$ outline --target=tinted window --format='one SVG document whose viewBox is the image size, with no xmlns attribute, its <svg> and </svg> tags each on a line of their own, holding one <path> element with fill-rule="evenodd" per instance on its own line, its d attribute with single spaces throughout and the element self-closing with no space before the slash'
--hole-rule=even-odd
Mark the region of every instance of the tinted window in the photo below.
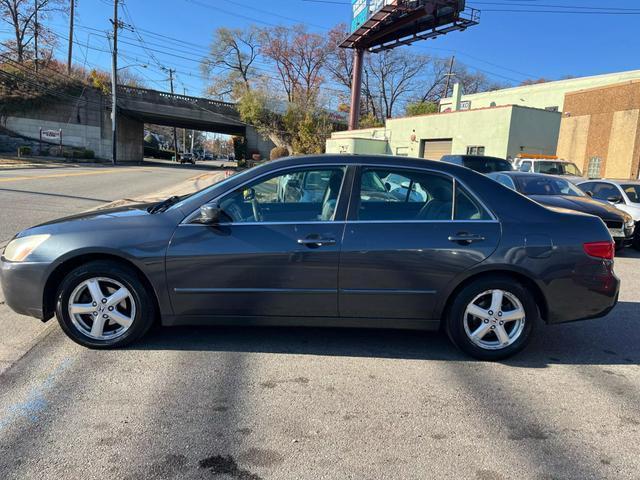
<svg viewBox="0 0 640 480">
<path fill-rule="evenodd" d="M 470 158 L 464 158 L 464 166 L 472 169 L 480 173 L 487 173 L 499 171 L 509 171 L 514 170 L 508 161 L 496 158 L 486 157 Z"/>
<path fill-rule="evenodd" d="M 532 162 L 530 161 L 522 161 L 520 165 L 520 170 L 523 172 L 530 172 L 531 170 Z"/>
<path fill-rule="evenodd" d="M 518 191 L 526 195 L 556 195 L 579 196 L 584 196 L 584 192 L 569 182 L 562 179 L 539 177 L 537 176 L 518 178 Z"/>
<path fill-rule="evenodd" d="M 640 185 L 628 184 L 626 185 L 622 185 L 622 188 L 631 202 L 636 203 L 640 203 Z"/>
<path fill-rule="evenodd" d="M 396 220 L 451 220 L 453 205 L 453 180 L 447 177 L 427 172 L 404 170 L 371 169 L 363 170 L 361 181 L 360 198 L 358 213 L 358 219 L 383 221 Z"/>
<path fill-rule="evenodd" d="M 515 185 L 513 181 L 510 177 L 506 175 L 501 175 L 499 174 L 494 177 L 491 178 L 493 178 L 501 184 L 513 190 L 515 190 Z"/>
<path fill-rule="evenodd" d="M 455 207 L 454 220 L 489 220 L 491 218 L 487 211 L 458 184 L 456 184 L 455 193 Z"/>
<path fill-rule="evenodd" d="M 228 219 L 234 223 L 257 222 L 295 222 L 318 221 L 333 221 L 340 189 L 344 175 L 344 168 L 328 168 L 323 170 L 311 169 L 299 170 L 273 176 L 266 179 L 262 179 L 241 188 L 225 196 L 219 203 L 221 208 Z"/>
<path fill-rule="evenodd" d="M 566 175 L 581 176 L 581 172 L 579 170 L 574 164 L 565 162 L 544 161 L 542 162 L 536 162 L 535 167 L 536 173 L 550 174 L 561 175 Z"/>
<path fill-rule="evenodd" d="M 619 192 L 617 187 L 613 185 L 605 183 L 594 183 L 593 190 L 593 197 L 597 199 L 607 201 L 611 197 L 617 197 L 621 196 Z"/>
</svg>

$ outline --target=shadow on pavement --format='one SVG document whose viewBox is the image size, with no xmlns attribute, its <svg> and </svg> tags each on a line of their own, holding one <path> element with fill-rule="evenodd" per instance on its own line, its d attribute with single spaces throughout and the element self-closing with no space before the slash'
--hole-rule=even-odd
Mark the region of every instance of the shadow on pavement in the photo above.
<svg viewBox="0 0 640 480">
<path fill-rule="evenodd" d="M 86 197 L 80 196 L 61 194 L 52 193 L 44 192 L 39 192 L 27 190 L 11 189 L 1 188 L 0 192 L 36 195 L 45 196 L 73 199 L 90 201 L 100 203 L 107 203 L 112 200 Z"/>
<path fill-rule="evenodd" d="M 283 354 L 390 358 L 449 361 L 467 361 L 471 359 L 455 348 L 444 334 L 418 331 L 287 327 L 184 327 L 156 328 L 147 336 L 129 348 L 144 350 L 171 350 L 274 353 Z M 599 365 L 630 364 L 640 365 L 640 311 L 637 303 L 620 302 L 614 311 L 606 318 L 562 325 L 541 326 L 529 346 L 517 356 L 504 362 L 505 365 L 523 368 L 544 368 L 552 364 Z"/>
</svg>

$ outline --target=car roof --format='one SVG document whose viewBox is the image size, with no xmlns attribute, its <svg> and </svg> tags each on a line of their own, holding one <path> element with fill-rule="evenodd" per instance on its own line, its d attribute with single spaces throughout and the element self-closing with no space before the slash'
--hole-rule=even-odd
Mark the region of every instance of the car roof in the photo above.
<svg viewBox="0 0 640 480">
<path fill-rule="evenodd" d="M 635 185 L 640 185 L 640 180 L 636 180 L 616 179 L 609 179 L 603 178 L 605 179 L 588 179 L 580 183 L 593 182 L 603 182 L 610 183 L 618 185 L 625 184 L 630 185 L 628 184 Z"/>
<path fill-rule="evenodd" d="M 448 158 L 460 158 L 464 160 L 473 160 L 477 159 L 480 160 L 485 159 L 507 161 L 506 159 L 498 157 L 492 156 L 479 155 L 457 154 L 448 154 L 450 155 L 445 155 L 442 157 L 443 159 Z"/>
<path fill-rule="evenodd" d="M 516 170 L 514 171 L 510 171 L 492 172 L 489 174 L 496 175 L 504 175 L 515 178 L 543 178 L 547 179 L 551 178 L 564 180 L 567 181 L 566 176 L 561 176 L 548 174 L 544 174 L 532 172 L 524 172 Z"/>
</svg>

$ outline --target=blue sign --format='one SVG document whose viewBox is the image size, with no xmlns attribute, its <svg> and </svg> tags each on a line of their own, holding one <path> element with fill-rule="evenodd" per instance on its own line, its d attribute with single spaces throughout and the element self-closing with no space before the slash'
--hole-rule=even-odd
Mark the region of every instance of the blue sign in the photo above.
<svg viewBox="0 0 640 480">
<path fill-rule="evenodd" d="M 352 13 L 351 32 L 353 32 L 365 23 L 368 18 L 369 14 L 369 9 L 368 0 L 352 0 Z"/>
</svg>

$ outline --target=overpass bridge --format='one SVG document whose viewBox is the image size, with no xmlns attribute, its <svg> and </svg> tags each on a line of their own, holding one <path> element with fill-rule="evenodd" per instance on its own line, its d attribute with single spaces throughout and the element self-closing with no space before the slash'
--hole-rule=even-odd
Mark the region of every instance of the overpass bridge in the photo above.
<svg viewBox="0 0 640 480">
<path fill-rule="evenodd" d="M 246 132 L 246 124 L 242 122 L 234 104 L 210 99 L 177 94 L 142 88 L 123 86 L 118 86 L 117 92 L 119 113 L 142 122 L 219 133 L 244 136 Z"/>
<path fill-rule="evenodd" d="M 259 135 L 255 128 L 242 122 L 234 104 L 210 99 L 176 94 L 155 90 L 119 85 L 118 90 L 118 161 L 129 162 L 140 162 L 144 155 L 143 139 L 145 123 L 241 136 L 245 137 L 247 153 L 258 152 L 267 159 L 273 144 Z M 63 143 L 68 146 L 92 149 L 98 158 L 111 159 L 112 153 L 111 120 L 111 97 L 93 88 L 83 88 L 81 92 L 73 95 L 61 92 L 48 94 L 46 102 L 25 103 L 25 107 L 12 113 L 3 115 L 0 119 L 4 127 L 20 135 L 37 140 L 41 130 L 62 130 Z M 33 85 L 40 79 L 35 78 L 27 80 Z"/>
</svg>

